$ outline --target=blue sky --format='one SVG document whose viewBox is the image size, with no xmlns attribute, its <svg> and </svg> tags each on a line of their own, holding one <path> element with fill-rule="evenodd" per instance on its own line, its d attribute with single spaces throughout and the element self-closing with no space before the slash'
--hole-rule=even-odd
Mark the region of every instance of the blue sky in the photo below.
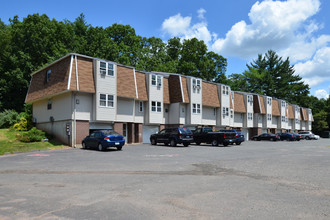
<svg viewBox="0 0 330 220">
<path fill-rule="evenodd" d="M 246 64 L 256 58 L 259 53 L 263 54 L 271 48 L 284 58 L 289 57 L 296 71 L 311 88 L 311 94 L 320 97 L 327 97 L 330 87 L 330 1 L 324 0 L 294 0 L 280 1 L 262 0 L 258 1 L 252 0 L 198 0 L 180 1 L 176 0 L 158 1 L 153 0 L 127 1 L 93 1 L 77 0 L 65 1 L 61 0 L 53 1 L 26 0 L 6 1 L 0 0 L 0 19 L 8 25 L 8 20 L 16 15 L 21 19 L 32 13 L 46 14 L 59 21 L 66 19 L 73 21 L 83 12 L 88 23 L 94 26 L 110 26 L 114 23 L 128 24 L 135 28 L 137 34 L 146 37 L 156 36 L 167 42 L 167 39 L 176 36 L 184 39 L 195 37 L 205 41 L 209 49 L 222 55 L 228 59 L 227 74 L 236 73 L 242 73 L 246 68 Z"/>
</svg>

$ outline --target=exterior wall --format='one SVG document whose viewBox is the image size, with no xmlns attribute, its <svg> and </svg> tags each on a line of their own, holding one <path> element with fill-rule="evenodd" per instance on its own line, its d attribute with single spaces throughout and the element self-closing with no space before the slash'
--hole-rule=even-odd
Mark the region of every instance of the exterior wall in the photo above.
<svg viewBox="0 0 330 220">
<path fill-rule="evenodd" d="M 36 126 L 39 129 L 47 132 L 48 133 L 53 135 L 56 139 L 65 144 L 70 146 L 74 146 L 73 145 L 72 135 L 70 136 L 67 135 L 66 131 L 66 127 L 67 123 L 69 123 L 72 129 L 72 124 L 73 124 L 72 120 L 62 120 L 64 121 L 45 122 L 37 123 Z"/>
<path fill-rule="evenodd" d="M 299 124 L 301 124 L 300 117 L 300 107 L 295 105 L 294 106 L 294 121 L 295 119 L 294 128 L 295 130 L 299 130 L 301 129 L 301 125 Z"/>
<path fill-rule="evenodd" d="M 135 101 L 135 120 L 133 120 L 137 123 L 143 123 L 144 121 L 144 115 L 146 111 L 146 102 L 142 101 Z M 142 102 L 142 107 L 143 105 L 142 109 L 143 108 L 141 112 L 139 108 L 139 103 Z"/>
<path fill-rule="evenodd" d="M 76 120 L 88 120 L 86 121 L 92 120 L 93 110 L 93 95 L 88 93 L 79 93 L 75 95 L 76 102 L 75 100 L 76 116 Z"/>
<path fill-rule="evenodd" d="M 272 118 L 272 124 L 270 128 L 277 129 L 278 128 L 278 124 L 280 119 L 280 117 L 274 116 Z"/>
<path fill-rule="evenodd" d="M 94 120 L 109 121 L 114 121 L 116 120 L 117 98 L 117 79 L 116 81 L 117 69 L 115 63 L 114 66 L 114 76 L 109 76 L 106 74 L 101 74 L 100 71 L 100 62 L 99 60 L 95 60 L 95 75 L 94 75 L 96 91 L 95 104 L 94 104 L 96 107 Z M 100 106 L 100 94 L 107 94 L 112 95 L 114 96 L 113 101 L 113 107 L 106 107 Z"/>
<path fill-rule="evenodd" d="M 234 123 L 233 127 L 237 128 L 241 128 L 243 127 L 243 123 L 245 119 L 244 118 L 245 114 L 243 113 L 234 113 Z"/>
<path fill-rule="evenodd" d="M 147 74 L 148 92 L 149 101 L 148 102 L 148 111 L 146 123 L 149 124 L 162 124 L 163 120 L 163 113 L 164 109 L 163 98 L 163 76 L 155 74 Z M 153 112 L 152 109 L 152 102 L 160 102 L 161 104 L 161 112 Z M 156 85 L 152 85 L 152 75 L 156 75 Z M 161 86 L 158 86 L 157 77 L 160 77 L 161 79 Z"/>
<path fill-rule="evenodd" d="M 132 99 L 124 99 L 126 98 L 117 97 L 117 110 L 116 121 L 134 122 L 135 110 L 135 101 Z"/>
<path fill-rule="evenodd" d="M 167 104 L 164 104 L 163 119 L 162 124 L 169 124 L 169 106 L 171 105 Z"/>
<path fill-rule="evenodd" d="M 56 96 L 52 98 L 39 101 L 33 103 L 33 116 L 36 120 L 37 123 L 50 122 L 50 117 L 53 117 L 54 121 L 56 121 L 71 120 L 73 113 L 72 99 L 72 95 L 71 92 Z M 52 105 L 51 109 L 47 110 L 47 105 L 49 100 L 51 100 L 52 104 Z"/>
<path fill-rule="evenodd" d="M 252 128 L 253 126 L 253 95 L 244 95 L 244 97 L 246 104 L 247 109 L 247 113 L 246 115 L 247 115 L 246 119 L 247 119 L 246 123 L 246 127 L 248 128 Z M 250 117 L 249 119 L 249 114 L 252 115 L 252 120 Z M 250 97 L 250 101 L 249 99 L 248 97 Z"/>
<path fill-rule="evenodd" d="M 219 127 L 230 126 L 230 108 L 231 96 L 230 98 L 231 91 L 230 87 L 226 85 L 219 85 L 219 89 L 218 93 L 220 94 L 220 118 L 220 123 L 217 125 L 221 126 Z M 228 114 L 226 113 L 228 112 Z M 228 111 L 227 110 L 228 108 Z"/>
<path fill-rule="evenodd" d="M 217 108 L 210 107 L 204 106 L 203 105 L 202 116 L 202 124 L 205 125 L 211 125 L 215 126 L 216 125 L 217 109 Z"/>
<path fill-rule="evenodd" d="M 190 119 L 188 122 L 188 124 L 197 125 L 202 124 L 202 116 L 203 112 L 202 103 L 202 91 L 203 89 L 202 84 L 202 80 L 198 78 L 194 78 L 190 77 L 188 78 L 187 79 L 188 91 L 190 99 L 190 112 Z M 200 106 L 199 110 L 200 110 L 199 114 L 198 112 L 193 112 L 193 106 L 195 105 L 199 105 Z M 193 87 L 193 82 L 196 82 L 195 86 L 196 84 L 197 86 L 197 81 L 199 81 L 200 88 L 198 89 Z"/>
<path fill-rule="evenodd" d="M 78 120 L 80 121 L 76 121 L 76 144 L 81 144 L 83 139 L 87 136 L 89 135 L 89 121 L 82 121 Z"/>
</svg>

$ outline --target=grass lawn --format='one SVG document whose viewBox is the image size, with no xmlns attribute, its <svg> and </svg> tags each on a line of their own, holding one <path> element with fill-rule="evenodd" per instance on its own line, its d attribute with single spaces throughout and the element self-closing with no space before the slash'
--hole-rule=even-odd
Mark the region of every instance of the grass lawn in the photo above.
<svg viewBox="0 0 330 220">
<path fill-rule="evenodd" d="M 60 149 L 69 147 L 67 146 L 66 146 L 52 140 L 48 142 L 37 142 L 27 143 L 21 142 L 17 140 L 16 135 L 20 132 L 10 130 L 8 129 L 0 129 L 0 155 L 7 153 L 23 152 L 28 151 L 44 149 Z"/>
</svg>

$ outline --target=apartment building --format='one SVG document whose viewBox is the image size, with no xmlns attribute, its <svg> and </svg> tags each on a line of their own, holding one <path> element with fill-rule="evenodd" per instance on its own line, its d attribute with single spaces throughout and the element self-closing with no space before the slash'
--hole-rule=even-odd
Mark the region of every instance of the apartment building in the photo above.
<svg viewBox="0 0 330 220">
<path fill-rule="evenodd" d="M 105 129 L 112 129 L 125 136 L 127 143 L 148 143 L 150 135 L 166 127 L 180 126 L 193 129 L 203 126 L 212 126 L 214 130 L 226 128 L 234 128 L 243 131 L 247 140 L 253 135 L 265 132 L 275 132 L 287 130 L 311 130 L 313 118 L 311 110 L 290 104 L 282 100 L 260 95 L 231 91 L 230 86 L 206 81 L 199 78 L 172 73 L 138 71 L 133 67 L 123 65 L 110 61 L 78 54 L 71 53 L 33 73 L 25 102 L 33 104 L 33 119 L 37 127 L 52 134 L 62 142 L 71 146 L 79 145 L 84 137 L 94 130 Z"/>
</svg>

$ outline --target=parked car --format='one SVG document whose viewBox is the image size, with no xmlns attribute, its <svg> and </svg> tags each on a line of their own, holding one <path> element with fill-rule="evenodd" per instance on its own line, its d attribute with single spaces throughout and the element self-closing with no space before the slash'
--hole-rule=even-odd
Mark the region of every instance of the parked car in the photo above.
<svg viewBox="0 0 330 220">
<path fill-rule="evenodd" d="M 299 140 L 303 139 L 301 135 L 297 133 L 291 133 L 295 136 L 296 140 L 297 141 L 301 141 Z"/>
<path fill-rule="evenodd" d="M 315 138 L 315 135 L 310 131 L 300 131 L 299 133 L 302 137 L 302 138 L 307 140 L 316 139 L 314 140 L 318 139 L 319 139 L 319 138 L 318 134 Z"/>
<path fill-rule="evenodd" d="M 218 131 L 226 133 L 230 132 L 234 132 L 235 134 L 235 139 L 234 143 L 237 145 L 239 145 L 243 142 L 245 141 L 244 134 L 241 132 L 234 129 L 223 129 Z"/>
<path fill-rule="evenodd" d="M 212 144 L 212 146 L 217 146 L 220 144 L 227 146 L 231 143 L 235 143 L 236 141 L 236 133 L 234 132 L 219 132 L 221 131 L 213 132 L 211 127 L 203 127 L 201 128 L 197 128 L 194 133 L 194 142 L 198 145 L 200 145 L 202 143 Z"/>
<path fill-rule="evenodd" d="M 100 151 L 103 151 L 110 147 L 114 147 L 118 150 L 122 150 L 122 148 L 125 144 L 125 140 L 124 136 L 119 134 L 116 132 L 112 130 L 99 130 L 93 132 L 88 136 L 83 139 L 82 144 L 82 148 L 86 149 L 87 148 L 96 148 Z"/>
<path fill-rule="evenodd" d="M 277 133 L 276 136 L 277 134 L 280 138 L 280 140 L 295 141 L 296 139 L 296 135 L 295 135 L 291 133 Z"/>
<path fill-rule="evenodd" d="M 156 145 L 158 143 L 163 143 L 166 145 L 170 144 L 170 145 L 174 147 L 178 144 L 182 144 L 186 147 L 191 143 L 193 142 L 193 135 L 191 131 L 189 129 L 185 128 L 175 127 L 177 128 L 166 128 L 157 133 L 150 136 L 150 141 L 152 145 Z"/>
<path fill-rule="evenodd" d="M 280 137 L 277 135 L 273 134 L 263 133 L 263 134 L 256 136 L 255 136 L 251 139 L 257 141 L 263 140 L 267 140 L 274 141 L 280 140 Z"/>
</svg>

